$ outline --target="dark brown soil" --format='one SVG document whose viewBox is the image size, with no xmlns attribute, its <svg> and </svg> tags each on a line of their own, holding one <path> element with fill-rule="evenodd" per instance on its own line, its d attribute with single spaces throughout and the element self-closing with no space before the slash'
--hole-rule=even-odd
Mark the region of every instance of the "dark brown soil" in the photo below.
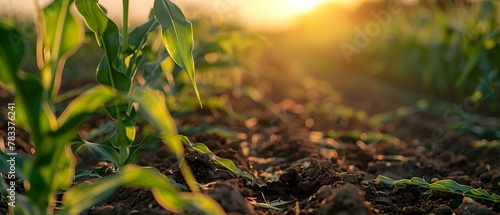
<svg viewBox="0 0 500 215">
<path fill-rule="evenodd" d="M 396 187 L 380 184 L 369 184 L 364 182 L 379 175 L 385 175 L 396 179 L 416 177 L 421 177 L 428 181 L 432 179 L 452 179 L 462 184 L 485 189 L 491 193 L 500 194 L 500 148 L 474 148 L 471 144 L 477 137 L 451 132 L 433 139 L 436 128 L 444 128 L 444 123 L 436 113 L 417 113 L 404 117 L 393 124 L 374 128 L 357 119 L 318 113 L 293 111 L 294 103 L 278 101 L 274 108 L 267 108 L 247 98 L 231 98 L 231 102 L 237 112 L 252 113 L 256 121 L 252 123 L 237 121 L 224 115 L 216 117 L 206 111 L 194 113 L 180 122 L 188 124 L 209 124 L 223 127 L 239 136 L 236 140 L 227 139 L 216 134 L 200 133 L 189 137 L 195 142 L 203 142 L 218 156 L 232 159 L 240 169 L 269 180 L 263 184 L 252 183 L 210 163 L 206 155 L 189 152 L 186 156 L 198 182 L 208 184 L 206 193 L 219 202 L 227 214 L 319 214 L 330 215 L 397 214 L 463 214 L 499 214 L 500 204 L 479 200 L 477 204 L 463 204 L 463 196 L 423 189 L 416 186 Z M 121 188 L 110 200 L 92 209 L 89 214 L 171 214 L 158 205 L 149 191 Z M 384 131 L 398 138 L 398 142 L 366 141 L 351 137 L 338 137 L 329 148 L 311 137 L 312 132 L 325 132 L 332 129 L 337 131 L 348 130 L 359 130 L 365 132 Z M 172 155 L 163 146 L 158 150 L 146 153 L 138 164 L 153 166 L 178 182 L 183 183 L 183 178 L 178 172 L 177 163 Z M 251 202 L 273 202 L 278 200 L 290 202 L 281 206 L 281 211 L 256 207 Z M 378 155 L 400 155 L 407 159 L 401 161 L 379 160 Z M 313 126 L 305 126 L 305 121 L 308 117 L 315 121 Z M 392 108 L 389 103 L 379 110 Z"/>
<path fill-rule="evenodd" d="M 307 104 L 315 104 L 321 109 L 321 97 L 315 101 L 282 99 L 285 95 L 270 98 L 279 98 L 273 106 L 227 93 L 230 102 L 236 113 L 251 114 L 247 121 L 238 121 L 221 112 L 217 116 L 206 110 L 196 111 L 178 120 L 180 125 L 198 125 L 207 124 L 224 128 L 236 135 L 237 139 L 229 139 L 213 133 L 203 132 L 189 136 L 193 142 L 203 142 L 218 156 L 233 160 L 239 168 L 267 181 L 262 184 L 253 183 L 211 163 L 208 156 L 189 151 L 185 158 L 192 169 L 198 182 L 206 185 L 203 191 L 217 201 L 228 214 L 312 214 L 335 215 L 394 214 L 476 215 L 500 213 L 500 204 L 477 199 L 477 204 L 465 204 L 461 195 L 426 190 L 415 186 L 395 187 L 387 185 L 365 183 L 380 174 L 396 179 L 420 177 L 428 181 L 439 179 L 452 179 L 462 184 L 485 189 L 491 193 L 500 194 L 500 148 L 474 148 L 471 141 L 481 138 L 450 131 L 436 135 L 436 131 L 445 130 L 445 122 L 439 113 L 424 112 L 411 114 L 388 124 L 373 127 L 358 117 L 304 109 Z M 88 213 L 96 215 L 121 214 L 173 214 L 161 207 L 148 190 L 120 188 L 109 200 L 90 209 Z M 395 109 L 402 105 L 399 98 L 380 92 L 375 93 L 371 88 L 357 89 L 352 93 L 347 86 L 343 91 L 344 101 L 336 105 L 345 105 L 358 109 L 369 108 L 366 112 L 373 114 Z M 145 166 L 153 166 L 180 184 L 184 183 L 175 158 L 163 145 L 153 150 L 144 150 L 138 164 Z M 335 139 L 322 136 L 329 130 L 338 131 L 383 132 L 395 136 L 393 141 L 372 140 L 367 141 L 351 136 L 341 136 Z M 271 203 L 277 201 L 286 201 L 290 203 L 279 206 L 282 210 L 267 209 L 255 206 L 252 202 Z M 87 155 L 79 155 L 79 168 L 90 168 L 98 162 Z M 19 144 L 29 154 L 29 139 L 20 137 L 28 142 Z M 404 159 L 384 159 L 383 156 L 401 155 Z M 195 211 L 187 211 L 186 214 L 200 214 Z M 3 96 L 1 101 L 12 99 Z M 358 92 L 373 92 L 364 95 Z M 379 102 L 370 105 L 370 100 Z M 5 209 L 3 201 L 0 208 Z"/>
</svg>

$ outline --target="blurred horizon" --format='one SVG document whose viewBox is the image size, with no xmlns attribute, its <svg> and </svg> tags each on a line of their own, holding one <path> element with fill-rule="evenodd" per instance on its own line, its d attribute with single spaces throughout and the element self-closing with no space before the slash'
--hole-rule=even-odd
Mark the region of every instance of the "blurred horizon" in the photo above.
<svg viewBox="0 0 500 215">
<path fill-rule="evenodd" d="M 245 64 L 250 66 L 244 70 L 250 83 L 258 83 L 261 91 L 271 91 L 279 81 L 283 84 L 278 90 L 290 88 L 291 83 L 301 83 L 308 77 L 327 82 L 333 86 L 345 85 L 346 90 L 364 80 L 370 85 L 374 80 L 388 82 L 395 86 L 454 102 L 460 102 L 469 97 L 485 103 L 485 108 L 492 112 L 500 107 L 500 91 L 494 90 L 500 83 L 498 56 L 500 56 L 500 41 L 498 25 L 500 18 L 500 1 L 474 0 L 363 0 L 352 1 L 342 0 L 276 0 L 272 1 L 258 0 L 251 1 L 237 0 L 171 0 L 179 6 L 193 24 L 197 48 L 201 49 L 208 44 L 221 42 L 221 48 L 227 51 L 226 55 L 212 52 L 200 54 L 198 62 L 205 63 L 205 69 L 218 64 L 225 59 L 229 65 Z M 131 28 L 145 21 L 154 0 L 130 1 Z M 32 17 L 28 9 L 34 1 L 25 1 L 24 5 L 18 1 L 0 0 L 0 13 L 6 14 L 5 6 L 9 1 L 16 12 L 17 20 L 29 28 L 29 20 L 19 19 L 21 7 L 25 10 L 24 14 Z M 100 0 L 112 19 L 120 25 L 121 0 Z M 88 65 L 95 64 L 100 60 L 91 58 L 87 55 L 90 51 L 82 52 L 80 58 L 88 58 Z M 85 68 L 73 67 L 74 74 L 86 74 Z M 41 8 L 51 0 L 41 0 Z M 31 65 L 32 71 L 36 71 L 36 65 Z M 274 80 L 271 84 L 261 80 Z M 96 44 L 88 49 L 97 48 Z M 359 90 L 360 95 L 366 91 Z"/>
<path fill-rule="evenodd" d="M 302 15 L 317 9 L 326 3 L 335 4 L 340 9 L 353 10 L 363 3 L 370 2 L 385 1 L 383 0 L 275 0 L 271 1 L 261 0 L 246 1 L 242 0 L 171 0 L 185 11 L 187 16 L 192 16 L 201 13 L 212 13 L 212 22 L 220 23 L 229 21 L 237 23 L 254 30 L 258 30 L 273 31 L 287 29 L 294 25 L 298 18 Z M 33 19 L 33 1 L 26 0 L 24 1 L 0 0 L 0 16 L 6 16 L 13 11 L 14 16 L 24 19 Z M 135 26 L 146 21 L 154 0 L 143 0 L 139 1 L 130 1 L 130 9 L 129 13 L 132 18 L 130 21 L 131 26 Z M 113 0 L 100 0 L 99 2 L 108 10 L 108 15 L 120 25 L 121 19 L 122 2 Z M 39 0 L 39 6 L 42 7 L 52 1 L 50 0 Z M 419 0 L 401 0 L 401 2 L 408 3 L 414 2 Z"/>
</svg>

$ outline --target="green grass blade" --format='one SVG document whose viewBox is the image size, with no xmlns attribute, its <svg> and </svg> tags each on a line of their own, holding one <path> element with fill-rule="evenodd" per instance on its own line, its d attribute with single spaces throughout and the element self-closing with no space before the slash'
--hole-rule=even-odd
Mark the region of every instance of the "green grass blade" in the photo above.
<svg viewBox="0 0 500 215">
<path fill-rule="evenodd" d="M 42 82 L 45 89 L 50 97 L 56 96 L 59 90 L 62 75 L 62 71 L 66 60 L 71 55 L 79 48 L 82 43 L 84 38 L 83 33 L 83 28 L 78 20 L 70 13 L 70 6 L 75 0 L 56 0 L 43 9 L 43 42 L 44 46 L 48 51 L 48 55 L 49 59 L 44 59 L 46 62 L 42 71 Z"/>
<path fill-rule="evenodd" d="M 193 29 L 191 24 L 185 17 L 180 9 L 173 3 L 169 0 L 155 0 L 153 8 L 156 20 L 159 22 L 162 28 L 162 38 L 168 52 L 172 58 L 187 74 L 192 84 L 201 106 L 201 100 L 195 78 L 195 67 L 192 53 L 194 44 L 193 33 Z"/>
</svg>

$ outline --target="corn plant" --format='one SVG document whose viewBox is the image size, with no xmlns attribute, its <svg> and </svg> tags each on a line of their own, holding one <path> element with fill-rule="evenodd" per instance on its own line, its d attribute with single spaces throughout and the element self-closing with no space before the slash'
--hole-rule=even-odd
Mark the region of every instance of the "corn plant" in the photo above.
<svg viewBox="0 0 500 215">
<path fill-rule="evenodd" d="M 462 185 L 452 180 L 447 179 L 443 180 L 439 180 L 430 184 L 423 179 L 418 177 L 414 177 L 410 179 L 405 179 L 395 180 L 385 176 L 380 175 L 375 179 L 367 182 L 370 183 L 381 183 L 396 186 L 415 185 L 423 188 L 451 193 L 462 195 L 469 197 L 481 199 L 496 202 L 500 202 L 500 196 L 494 193 L 492 195 L 485 190 L 481 189 L 476 189 L 466 185 Z"/>
<path fill-rule="evenodd" d="M 152 82 L 159 78 L 162 73 L 170 72 L 177 79 L 183 70 L 194 87 L 200 106 L 201 102 L 194 77 L 194 61 L 191 52 L 193 48 L 192 27 L 176 5 L 168 1 L 159 1 L 155 2 L 152 14 L 146 23 L 138 27 L 126 37 L 127 16 L 124 16 L 124 25 L 122 35 L 122 44 L 118 43 L 119 35 L 117 27 L 105 14 L 95 1 L 77 1 L 76 6 L 85 19 L 88 26 L 94 32 L 98 42 L 104 50 L 105 54 L 97 70 L 97 80 L 102 84 L 111 86 L 132 96 L 132 100 L 144 104 L 148 104 L 151 108 L 143 114 L 148 120 L 159 126 L 165 121 L 169 122 L 169 126 L 160 130 L 171 130 L 176 133 L 175 124 L 170 115 L 166 116 L 150 115 L 156 110 L 162 110 L 167 103 L 163 95 L 152 100 L 147 100 L 133 96 L 134 92 L 141 91 L 149 87 L 154 87 L 159 91 L 164 88 L 165 82 L 159 82 L 160 86 L 156 86 Z M 110 116 L 116 120 L 115 130 L 110 139 L 111 145 L 96 143 L 83 140 L 83 146 L 88 148 L 95 157 L 100 160 L 110 161 L 112 165 L 109 169 L 116 171 L 120 168 L 132 162 L 138 151 L 151 143 L 163 139 L 154 135 L 148 135 L 137 144 L 133 144 L 135 139 L 135 121 L 136 114 L 131 102 L 125 105 L 108 104 L 107 109 Z M 143 59 L 143 51 L 146 47 L 146 35 L 153 34 L 159 25 L 161 29 L 161 36 L 168 53 L 161 54 L 154 61 L 145 63 L 144 69 L 145 83 L 143 87 L 131 84 L 136 73 L 137 66 Z M 227 168 L 234 173 L 254 181 L 255 179 L 252 175 L 239 170 L 231 160 L 216 157 L 205 145 L 205 150 L 195 150 L 200 148 L 183 141 L 185 148 L 203 153 L 209 154 L 215 163 Z M 174 95 L 184 88 L 184 84 L 180 81 L 175 84 L 178 90 L 173 90 Z M 186 178 L 193 178 L 190 170 L 186 168 L 181 168 Z M 222 48 L 212 48 L 204 51 L 198 50 L 199 55 L 209 52 L 218 51 Z M 191 190 L 198 190 L 193 180 L 186 180 Z M 171 71 L 162 71 L 161 66 L 166 63 L 170 63 Z M 180 152 L 182 145 L 176 143 L 177 148 L 170 148 L 175 152 Z M 101 20 L 108 25 L 96 24 L 94 20 Z M 113 67 L 107 62 L 120 62 Z M 178 138 L 172 138 L 168 142 L 178 142 Z M 126 86 L 117 85 L 122 81 L 126 81 Z M 181 108 L 186 107 L 183 103 Z"/>
<path fill-rule="evenodd" d="M 89 28 L 95 32 L 98 43 L 105 51 L 105 55 L 98 67 L 96 77 L 101 84 L 90 89 L 71 101 L 59 117 L 54 109 L 54 100 L 59 90 L 61 73 L 65 61 L 81 44 L 83 30 L 69 10 L 72 0 L 56 0 L 44 9 L 40 17 L 38 49 L 50 51 L 39 54 L 38 64 L 42 72 L 40 77 L 20 71 L 20 65 L 24 56 L 24 46 L 21 35 L 17 32 L 13 24 L 3 20 L 0 26 L 2 41 L 9 41 L 0 43 L 0 68 L 5 72 L 0 75 L 1 86 L 16 94 L 17 122 L 29 130 L 36 149 L 34 158 L 23 156 L 16 157 L 17 177 L 27 191 L 25 195 L 18 195 L 15 206 L 10 208 L 10 213 L 21 214 L 53 214 L 56 207 L 54 194 L 61 190 L 66 190 L 62 207 L 58 208 L 61 214 L 77 214 L 107 197 L 119 186 L 132 186 L 152 189 L 158 202 L 166 208 L 177 212 L 190 208 L 198 208 L 209 214 L 219 214 L 224 213 L 218 204 L 198 191 L 190 169 L 187 165 L 181 165 L 181 171 L 193 193 L 181 193 L 162 175 L 154 171 L 133 166 L 125 167 L 119 172 L 96 183 L 70 187 L 74 174 L 75 160 L 70 146 L 80 124 L 103 105 L 117 123 L 115 134 L 111 138 L 111 143 L 120 150 L 117 164 L 124 166 L 130 157 L 130 145 L 134 138 L 135 132 L 133 124 L 136 110 L 131 104 L 136 101 L 139 105 L 139 112 L 157 128 L 161 140 L 181 159 L 184 152 L 182 145 L 176 136 L 176 126 L 165 105 L 163 94 L 150 89 L 131 90 L 134 73 L 141 60 L 140 48 L 144 43 L 147 32 L 159 23 L 164 33 L 163 38 L 172 59 L 188 73 L 197 94 L 198 90 L 194 81 L 194 65 L 191 54 L 192 46 L 192 35 L 190 24 L 184 17 L 179 8 L 168 0 L 155 1 L 154 12 L 156 21 L 152 20 L 128 34 L 128 0 L 124 0 L 124 26 L 121 38 L 116 25 L 104 14 L 101 6 L 94 0 L 84 0 L 75 2 L 78 10 L 84 17 Z M 2 164 L 1 172 L 8 172 L 8 153 L 1 151 Z M 6 184 L 2 182 L 2 188 L 6 188 Z M 8 189 L 1 189 L 3 193 Z"/>
</svg>

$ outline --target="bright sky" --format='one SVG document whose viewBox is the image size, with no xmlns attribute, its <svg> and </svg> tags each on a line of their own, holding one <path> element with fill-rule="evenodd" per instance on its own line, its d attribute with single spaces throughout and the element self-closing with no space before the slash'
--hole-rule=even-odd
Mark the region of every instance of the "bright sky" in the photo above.
<svg viewBox="0 0 500 215">
<path fill-rule="evenodd" d="M 294 17 L 299 14 L 304 13 L 309 11 L 319 4 L 326 1 L 332 1 L 343 2 L 347 5 L 352 5 L 362 0 L 171 0 L 184 8 L 187 5 L 191 5 L 202 10 L 214 10 L 217 19 L 231 20 L 238 18 L 251 26 L 268 28 L 270 27 L 287 26 Z M 31 16 L 33 9 L 33 0 L 0 0 L 0 14 L 7 14 L 8 8 L 14 8 L 16 14 L 22 13 Z M 146 20 L 148 14 L 153 4 L 154 0 L 130 0 L 130 15 L 139 19 L 138 21 L 142 22 Z M 108 10 L 110 16 L 114 19 L 120 19 L 121 15 L 121 1 L 117 0 L 102 0 L 98 1 Z M 42 6 L 48 4 L 52 0 L 38 0 Z"/>
</svg>

